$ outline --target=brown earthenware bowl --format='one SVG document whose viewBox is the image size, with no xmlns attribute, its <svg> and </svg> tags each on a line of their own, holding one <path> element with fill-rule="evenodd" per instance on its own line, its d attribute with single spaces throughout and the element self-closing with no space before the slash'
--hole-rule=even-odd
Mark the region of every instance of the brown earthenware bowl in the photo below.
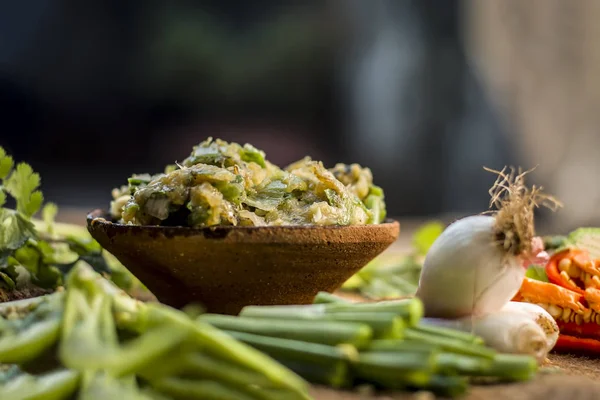
<svg viewBox="0 0 600 400">
<path fill-rule="evenodd" d="M 190 303 L 200 303 L 210 312 L 236 314 L 246 305 L 305 304 L 312 302 L 318 291 L 332 292 L 340 287 L 345 281 L 393 243 L 399 234 L 399 222 L 391 221 L 377 225 L 355 226 L 303 226 L 239 227 L 223 226 L 202 228 L 125 225 L 111 222 L 108 214 L 100 209 L 87 215 L 87 226 L 90 233 L 104 248 L 115 256 L 152 291 L 159 301 L 175 307 L 181 307 Z"/>
</svg>

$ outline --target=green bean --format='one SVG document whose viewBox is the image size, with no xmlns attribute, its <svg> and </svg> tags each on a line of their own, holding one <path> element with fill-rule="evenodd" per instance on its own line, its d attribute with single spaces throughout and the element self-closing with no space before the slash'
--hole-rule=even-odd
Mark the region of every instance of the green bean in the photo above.
<svg viewBox="0 0 600 400">
<path fill-rule="evenodd" d="M 283 365 L 295 372 L 313 384 L 317 384 L 326 385 L 335 388 L 341 388 L 350 386 L 351 382 L 348 363 L 344 361 L 336 361 L 324 363 L 322 362 L 306 362 L 295 360 L 290 360 L 283 358 L 276 359 Z"/>
<path fill-rule="evenodd" d="M 138 370 L 172 349 L 192 333 L 191 326 L 186 329 L 166 324 L 152 328 L 137 337 L 122 345 L 118 343 L 109 303 L 106 297 L 98 298 L 91 315 L 85 317 L 86 322 L 74 325 L 71 331 L 61 343 L 59 351 L 60 358 L 64 365 L 71 368 L 81 370 L 104 370 L 109 371 L 116 376 L 122 376 L 134 373 Z M 70 296 L 68 304 L 72 301 L 81 301 L 80 297 Z M 82 307 L 81 303 L 72 307 Z M 87 353 L 87 357 L 80 356 Z M 84 318 L 82 314 L 79 318 Z"/>
<path fill-rule="evenodd" d="M 462 340 L 470 343 L 482 345 L 485 343 L 482 338 L 476 335 L 466 332 L 442 326 L 435 325 L 431 324 L 421 323 L 416 326 L 411 328 L 412 331 L 427 333 L 435 335 L 444 336 L 450 338 Z"/>
<path fill-rule="evenodd" d="M 363 348 L 369 343 L 373 333 L 369 325 L 349 322 L 303 320 L 299 321 L 273 319 L 265 318 L 238 317 L 225 315 L 211 314 L 204 314 L 199 317 L 200 320 L 207 322 L 220 329 L 295 340 L 330 345 L 336 345 L 345 343 L 354 345 L 358 348 Z"/>
<path fill-rule="evenodd" d="M 339 312 L 328 314 L 324 317 L 325 320 L 356 323 L 367 325 L 373 330 L 373 339 L 401 339 L 404 335 L 404 331 L 406 327 L 406 322 L 400 317 L 393 313 L 381 312 L 383 313 L 356 313 L 349 311 Z"/>
<path fill-rule="evenodd" d="M 0 363 L 21 364 L 35 359 L 55 344 L 59 337 L 60 325 L 60 319 L 56 318 L 46 320 L 35 323 L 23 331 L 16 334 L 3 336 L 0 340 Z"/>
<path fill-rule="evenodd" d="M 538 368 L 538 365 L 536 361 L 532 356 L 515 354 L 497 354 L 492 361 L 486 367 L 474 372 L 472 376 L 480 376 L 495 377 L 501 380 L 512 381 L 525 381 L 531 379 L 535 374 Z"/>
<path fill-rule="evenodd" d="M 193 321 L 184 312 L 160 304 L 150 303 L 141 303 L 134 300 L 85 265 L 79 265 L 70 273 L 67 286 L 69 292 L 78 289 L 86 294 L 87 299 L 99 293 L 110 298 L 112 303 L 112 311 L 119 328 L 135 333 L 142 334 L 158 326 L 168 326 L 175 330 L 189 333 L 187 340 L 199 349 L 203 349 L 207 353 L 247 368 L 263 375 L 273 382 L 274 386 L 298 395 L 309 393 L 307 383 L 297 375 L 285 368 L 263 353 L 234 339 L 229 335 L 201 321 Z M 80 312 L 75 306 L 68 303 L 65 312 L 65 324 L 68 330 L 72 330 Z M 88 327 L 87 331 L 81 330 L 83 336 L 96 333 Z M 77 354 L 85 354 L 89 357 L 91 352 L 89 348 L 81 347 L 87 351 Z M 63 356 L 69 357 L 69 352 L 65 351 Z M 93 354 L 98 354 L 102 357 L 99 351 L 94 350 Z M 92 348 L 98 340 L 92 340 Z M 97 347 L 106 351 L 106 346 Z M 140 370 L 145 368 L 140 364 Z"/>
<path fill-rule="evenodd" d="M 352 368 L 357 377 L 361 379 L 365 379 L 390 389 L 399 389 L 404 388 L 410 385 L 423 385 L 427 383 L 433 373 L 435 365 L 435 352 L 426 353 L 422 352 L 406 352 L 398 353 L 376 352 L 364 352 L 359 355 L 358 361 L 352 363 Z"/>
<path fill-rule="evenodd" d="M 180 375 L 187 369 L 189 369 L 189 364 L 188 360 L 190 355 L 198 351 L 198 346 L 192 343 L 184 342 L 171 351 L 165 354 L 154 362 L 150 364 L 146 364 L 138 370 L 137 375 L 149 382 L 155 381 L 172 376 Z"/>
<path fill-rule="evenodd" d="M 312 306 L 253 306 L 245 307 L 240 314 L 240 318 L 255 318 L 277 320 L 300 321 L 335 321 L 362 324 L 370 326 L 373 332 L 373 338 L 379 339 L 388 338 L 402 338 L 404 329 L 406 324 L 402 318 L 395 313 L 390 311 L 380 312 L 353 312 L 351 308 L 339 310 L 326 314 L 324 306 L 335 305 L 347 305 L 330 303 L 328 304 L 319 304 Z"/>
<path fill-rule="evenodd" d="M 477 357 L 445 352 L 437 355 L 436 364 L 436 372 L 446 375 L 479 375 L 483 371 L 489 369 L 493 361 L 487 358 Z"/>
<path fill-rule="evenodd" d="M 150 397 L 150 393 L 144 393 L 140 390 L 135 376 L 131 376 L 120 378 L 113 377 L 103 372 L 88 372 L 84 374 L 83 385 L 79 391 L 77 400 L 103 400 L 107 399 L 124 400 L 151 400 L 157 396 Z"/>
<path fill-rule="evenodd" d="M 184 368 L 179 374 L 183 377 L 190 378 L 197 378 L 203 380 L 212 380 L 224 383 L 224 384 L 247 389 L 249 384 L 258 389 L 276 389 L 277 387 L 267 378 L 263 375 L 227 361 L 207 354 L 197 353 L 190 353 L 181 360 Z"/>
<path fill-rule="evenodd" d="M 416 330 L 412 328 L 407 328 L 405 331 L 405 339 L 409 340 L 418 341 L 435 345 L 446 351 L 462 354 L 482 357 L 490 359 L 494 357 L 496 353 L 493 349 L 474 343 L 469 343 L 463 340 L 428 333 Z"/>
<path fill-rule="evenodd" d="M 254 396 L 213 381 L 207 381 L 191 380 L 172 377 L 163 379 L 153 384 L 153 387 L 157 390 L 175 399 L 188 400 L 256 400 Z"/>
<path fill-rule="evenodd" d="M 198 341 L 205 348 L 208 353 L 227 359 L 242 366 L 261 373 L 268 377 L 275 384 L 282 389 L 289 389 L 303 393 L 307 393 L 308 387 L 305 381 L 297 375 L 282 366 L 270 357 L 263 353 L 235 339 L 226 333 L 206 324 L 198 322 L 196 324 L 197 329 L 195 333 Z"/>
<path fill-rule="evenodd" d="M 317 293 L 313 302 L 315 304 L 339 303 L 349 303 L 351 302 L 339 296 L 332 294 L 328 292 L 321 291 Z"/>
<path fill-rule="evenodd" d="M 429 353 L 440 349 L 440 347 L 434 344 L 413 340 L 379 339 L 381 340 L 375 340 L 371 342 L 367 349 L 368 351 L 399 352 L 424 352 Z"/>
<path fill-rule="evenodd" d="M 69 399 L 73 394 L 77 388 L 79 383 L 79 373 L 71 370 L 63 369 L 37 376 L 26 374 L 20 375 L 0 387 L 0 399 L 21 400 L 60 400 Z"/>
<path fill-rule="evenodd" d="M 374 313 L 393 313 L 404 319 L 408 326 L 415 326 L 423 316 L 424 310 L 422 303 L 418 298 L 407 298 L 409 299 L 393 300 L 369 303 L 364 303 L 344 304 L 334 303 L 325 305 L 326 313 L 346 312 L 348 311 L 357 313 L 361 312 Z"/>
<path fill-rule="evenodd" d="M 282 358 L 291 359 L 308 362 L 314 362 L 349 361 L 358 357 L 358 352 L 356 348 L 350 345 L 329 346 L 315 343 L 311 343 L 294 340 L 269 337 L 239 332 L 228 331 L 228 333 L 235 338 L 254 347 L 259 350 L 263 351 L 275 359 Z"/>
<path fill-rule="evenodd" d="M 468 379 L 464 377 L 439 375 L 432 375 L 427 383 L 423 385 L 416 385 L 414 389 L 421 389 L 431 391 L 440 396 L 454 398 L 463 394 L 468 390 Z"/>
</svg>

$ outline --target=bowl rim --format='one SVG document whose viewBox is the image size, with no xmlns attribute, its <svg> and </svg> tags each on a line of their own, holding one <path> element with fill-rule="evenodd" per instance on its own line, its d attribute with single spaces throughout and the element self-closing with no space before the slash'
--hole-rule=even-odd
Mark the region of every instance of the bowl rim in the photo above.
<svg viewBox="0 0 600 400">
<path fill-rule="evenodd" d="M 99 226 L 110 227 L 116 229 L 126 229 L 132 231 L 138 230 L 159 232 L 163 231 L 180 232 L 186 234 L 212 232 L 225 230 L 229 231 L 234 230 L 243 232 L 271 230 L 271 231 L 284 230 L 337 230 L 363 228 L 374 229 L 389 229 L 399 226 L 399 221 L 387 217 L 383 222 L 378 224 L 358 225 L 288 225 L 266 226 L 238 226 L 220 225 L 204 227 L 172 226 L 138 225 L 130 225 L 114 222 L 108 218 L 111 216 L 107 210 L 99 209 L 95 209 L 87 213 L 86 218 L 88 228 L 92 229 L 94 225 Z"/>
</svg>

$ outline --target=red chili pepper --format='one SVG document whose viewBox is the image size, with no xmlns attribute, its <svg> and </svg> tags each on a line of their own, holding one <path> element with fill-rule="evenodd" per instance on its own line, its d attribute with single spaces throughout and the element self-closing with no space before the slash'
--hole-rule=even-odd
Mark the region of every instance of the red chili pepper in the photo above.
<svg viewBox="0 0 600 400">
<path fill-rule="evenodd" d="M 571 257 L 581 252 L 577 250 L 569 249 L 562 251 L 555 254 L 551 257 L 545 268 L 549 281 L 555 284 L 584 295 L 585 291 L 580 288 L 576 285 L 565 279 L 561 276 L 558 267 L 560 260 L 566 257 Z"/>
<path fill-rule="evenodd" d="M 600 354 L 600 340 L 593 339 L 589 338 L 578 338 L 573 336 L 561 334 L 554 348 L 555 351 L 570 352 L 578 352 L 593 353 Z"/>
<path fill-rule="evenodd" d="M 558 320 L 557 324 L 561 333 L 579 338 L 596 338 L 600 339 L 600 325 L 591 322 L 579 325 L 574 322 L 565 322 Z"/>
</svg>

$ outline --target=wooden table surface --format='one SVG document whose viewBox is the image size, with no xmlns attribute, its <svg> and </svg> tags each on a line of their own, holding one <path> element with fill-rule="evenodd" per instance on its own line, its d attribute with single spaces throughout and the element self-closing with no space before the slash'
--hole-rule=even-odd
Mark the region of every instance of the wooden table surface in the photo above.
<svg viewBox="0 0 600 400">
<path fill-rule="evenodd" d="M 600 359 L 568 355 L 551 354 L 547 366 L 556 367 L 554 373 L 540 373 L 534 380 L 525 383 L 479 386 L 473 386 L 467 395 L 462 398 L 466 400 L 553 400 L 570 399 L 585 400 L 600 399 Z M 362 393 L 334 390 L 322 387 L 312 387 L 312 394 L 316 400 L 432 400 L 437 398 L 428 392 L 410 393 L 397 392 L 393 393 Z M 404 251 L 410 248 L 411 232 L 425 220 L 417 219 L 401 219 L 401 231 L 398 241 L 387 251 Z M 85 225 L 85 215 L 89 210 L 70 208 L 62 208 L 57 217 L 58 221 Z"/>
</svg>

